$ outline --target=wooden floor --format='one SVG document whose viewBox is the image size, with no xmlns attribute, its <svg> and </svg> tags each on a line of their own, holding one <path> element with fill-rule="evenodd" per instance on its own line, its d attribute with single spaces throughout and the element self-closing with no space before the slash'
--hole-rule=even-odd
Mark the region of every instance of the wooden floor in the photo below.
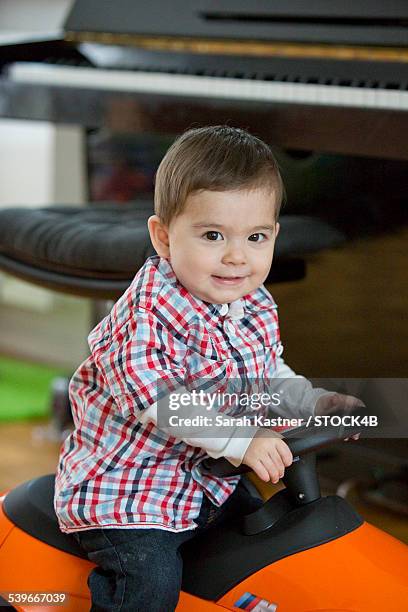
<svg viewBox="0 0 408 612">
<path fill-rule="evenodd" d="M 307 279 L 297 283 L 275 285 L 269 288 L 279 306 L 282 339 L 285 347 L 284 357 L 289 365 L 299 373 L 314 377 L 407 377 L 408 333 L 407 317 L 408 295 L 408 229 L 394 234 L 353 243 L 344 248 L 323 253 L 310 259 Z M 38 427 L 42 426 L 42 434 L 46 433 L 45 424 L 34 423 L 12 423 L 0 425 L 0 489 L 3 490 L 34 476 L 54 471 L 57 461 L 59 444 L 42 437 Z M 382 511 L 355 498 L 354 502 L 362 515 L 370 521 L 408 542 L 408 524 L 405 518 L 395 513 Z M 352 461 L 344 444 L 343 458 L 339 457 L 334 471 L 325 475 L 327 485 L 334 490 L 345 479 L 354 477 L 349 472 L 354 466 L 364 472 L 369 460 L 359 462 L 357 454 Z M 371 468 L 380 467 L 381 460 L 373 455 Z M 408 451 L 400 458 L 408 463 Z"/>
<path fill-rule="evenodd" d="M 0 490 L 2 491 L 31 478 L 55 471 L 59 452 L 59 443 L 47 438 L 49 421 L 38 421 L 2 424 L 0 428 Z"/>
</svg>

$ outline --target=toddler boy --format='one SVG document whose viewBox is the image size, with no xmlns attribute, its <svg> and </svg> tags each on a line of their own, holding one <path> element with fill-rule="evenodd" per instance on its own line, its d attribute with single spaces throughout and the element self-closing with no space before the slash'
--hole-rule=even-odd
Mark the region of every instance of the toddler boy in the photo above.
<svg viewBox="0 0 408 612">
<path fill-rule="evenodd" d="M 188 393 L 199 388 L 212 391 L 226 388 L 231 380 L 243 389 L 249 380 L 270 381 L 283 399 L 277 411 L 283 416 L 308 417 L 337 402 L 339 397 L 313 387 L 305 378 L 297 376 L 283 361 L 276 304 L 263 285 L 271 266 L 276 238 L 279 231 L 278 217 L 284 188 L 275 159 L 266 143 L 242 130 L 226 126 L 214 126 L 186 131 L 170 148 L 158 168 L 155 189 L 155 214 L 148 219 L 149 233 L 157 255 L 149 258 L 106 318 L 89 334 L 90 355 L 74 374 L 69 388 L 75 429 L 63 445 L 56 480 L 55 507 L 61 530 L 74 535 L 97 567 L 89 577 L 93 610 L 174 611 L 180 592 L 182 564 L 178 549 L 183 542 L 234 512 L 250 511 L 260 504 L 242 488 L 239 476 L 220 478 L 200 472 L 200 462 L 207 457 L 225 457 L 234 465 L 247 464 L 265 481 L 277 482 L 294 458 L 278 432 L 247 426 L 245 436 L 232 415 L 231 426 L 218 430 L 172 428 L 159 409 L 164 397 L 172 391 Z M 191 415 L 208 414 L 204 406 L 191 406 L 184 410 Z"/>
</svg>

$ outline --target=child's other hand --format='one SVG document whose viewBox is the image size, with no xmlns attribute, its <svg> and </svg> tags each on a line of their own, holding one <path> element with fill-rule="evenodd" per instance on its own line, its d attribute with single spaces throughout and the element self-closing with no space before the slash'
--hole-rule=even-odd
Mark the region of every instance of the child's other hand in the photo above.
<svg viewBox="0 0 408 612">
<path fill-rule="evenodd" d="M 260 479 L 266 482 L 270 480 L 276 484 L 284 475 L 285 467 L 289 467 L 292 463 L 293 459 L 292 453 L 287 445 L 282 439 L 275 437 L 271 437 L 271 431 L 266 429 L 259 429 L 248 447 L 243 459 L 242 463 L 251 467 Z"/>
<path fill-rule="evenodd" d="M 334 415 L 347 415 L 365 407 L 364 403 L 359 398 L 349 395 L 334 393 L 335 394 L 321 396 L 318 400 L 315 409 L 315 416 Z M 350 437 L 355 440 L 359 440 L 360 434 L 355 434 Z M 349 438 L 345 438 L 345 442 L 349 440 Z"/>
</svg>

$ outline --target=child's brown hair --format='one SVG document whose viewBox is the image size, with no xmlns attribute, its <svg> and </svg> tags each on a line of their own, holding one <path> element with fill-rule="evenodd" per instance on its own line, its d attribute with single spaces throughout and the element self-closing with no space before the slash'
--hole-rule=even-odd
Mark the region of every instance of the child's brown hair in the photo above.
<svg viewBox="0 0 408 612">
<path fill-rule="evenodd" d="M 155 181 L 155 212 L 167 227 L 171 220 L 182 212 L 188 195 L 201 190 L 220 191 L 260 188 L 270 189 L 275 195 L 277 219 L 284 194 L 284 188 L 277 163 L 270 148 L 266 143 L 242 129 L 221 125 L 191 129 L 182 134 L 169 148 L 158 168 Z"/>
</svg>

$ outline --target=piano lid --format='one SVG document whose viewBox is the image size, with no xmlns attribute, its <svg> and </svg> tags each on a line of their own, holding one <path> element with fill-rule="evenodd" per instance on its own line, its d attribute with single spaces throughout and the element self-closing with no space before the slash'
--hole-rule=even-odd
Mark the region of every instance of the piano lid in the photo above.
<svg viewBox="0 0 408 612">
<path fill-rule="evenodd" d="M 76 0 L 65 24 L 65 30 L 70 38 L 81 40 L 96 40 L 108 42 L 107 35 L 114 36 L 117 43 L 129 44 L 129 37 L 177 37 L 200 38 L 208 40 L 277 41 L 304 43 L 319 43 L 335 45 L 391 46 L 403 47 L 408 46 L 408 0 L 355 0 L 351 3 L 340 0 L 254 0 L 117 0 Z"/>
</svg>

